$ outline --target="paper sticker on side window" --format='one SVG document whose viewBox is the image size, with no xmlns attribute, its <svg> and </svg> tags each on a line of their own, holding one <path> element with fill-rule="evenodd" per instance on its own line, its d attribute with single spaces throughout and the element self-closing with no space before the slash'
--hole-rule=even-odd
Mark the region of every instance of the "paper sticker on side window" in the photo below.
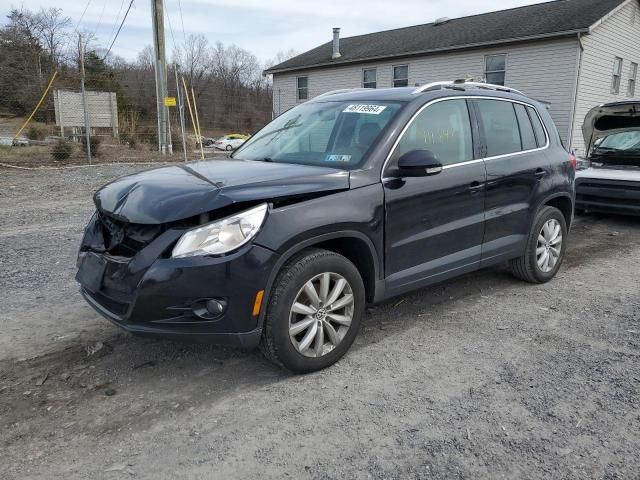
<svg viewBox="0 0 640 480">
<path fill-rule="evenodd" d="M 343 111 L 343 113 L 358 113 L 371 114 L 378 115 L 386 109 L 386 106 L 379 105 L 361 104 L 353 104 L 346 107 Z"/>
</svg>

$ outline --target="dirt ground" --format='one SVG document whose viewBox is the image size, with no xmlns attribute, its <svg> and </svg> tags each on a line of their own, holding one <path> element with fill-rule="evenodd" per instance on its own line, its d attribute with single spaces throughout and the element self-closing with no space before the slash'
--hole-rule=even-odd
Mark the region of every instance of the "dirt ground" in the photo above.
<svg viewBox="0 0 640 480">
<path fill-rule="evenodd" d="M 91 194 L 100 184 L 137 168 L 103 166 L 90 169 L 38 172 L 0 169 L 0 479 L 240 478 L 299 479 L 556 478 L 639 478 L 640 466 L 640 220 L 589 215 L 576 220 L 566 261 L 554 282 L 535 287 L 515 280 L 502 269 L 485 270 L 404 296 L 370 309 L 355 345 L 343 360 L 323 372 L 295 377 L 267 363 L 257 352 L 248 353 L 217 347 L 138 338 L 125 335 L 84 304 L 73 281 L 76 251 L 84 225 L 92 211 Z"/>
</svg>

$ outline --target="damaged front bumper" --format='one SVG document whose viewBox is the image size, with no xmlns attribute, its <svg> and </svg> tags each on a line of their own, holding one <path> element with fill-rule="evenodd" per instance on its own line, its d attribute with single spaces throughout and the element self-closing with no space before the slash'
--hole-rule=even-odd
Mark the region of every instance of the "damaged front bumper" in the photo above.
<svg viewBox="0 0 640 480">
<path fill-rule="evenodd" d="M 632 215 L 640 215 L 640 168 L 611 168 L 593 167 L 588 169 L 580 170 L 576 174 L 576 209 L 607 213 L 612 213 Z"/>
<path fill-rule="evenodd" d="M 96 225 L 97 219 L 95 214 L 85 232 L 78 259 L 78 271 L 76 278 L 80 284 L 83 297 L 95 310 L 123 329 L 134 334 L 162 336 L 231 345 L 249 349 L 258 345 L 261 333 L 260 314 L 254 315 L 254 302 L 257 292 L 264 289 L 277 255 L 269 249 L 250 244 L 231 254 L 224 256 L 199 256 L 180 258 L 170 258 L 170 249 L 184 232 L 184 229 L 168 229 L 131 257 L 113 256 L 98 247 L 102 241 L 99 229 Z M 219 311 L 206 310 L 210 300 L 219 307 Z"/>
</svg>

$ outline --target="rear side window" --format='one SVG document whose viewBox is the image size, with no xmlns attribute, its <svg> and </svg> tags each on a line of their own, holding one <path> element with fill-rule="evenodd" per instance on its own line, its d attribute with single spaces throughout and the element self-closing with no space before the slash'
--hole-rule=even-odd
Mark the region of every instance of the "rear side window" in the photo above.
<svg viewBox="0 0 640 480">
<path fill-rule="evenodd" d="M 531 121 L 524 105 L 520 104 L 513 104 L 518 121 L 522 143 L 522 150 L 531 150 L 537 147 L 536 139 Z"/>
<path fill-rule="evenodd" d="M 531 107 L 527 107 L 528 112 L 531 119 L 535 134 L 538 147 L 544 147 L 547 142 L 546 134 L 538 114 L 535 109 Z"/>
<path fill-rule="evenodd" d="M 473 146 L 470 120 L 467 105 L 465 100 L 454 99 L 437 102 L 427 107 L 416 116 L 403 135 L 398 145 L 396 152 L 396 158 L 412 150 L 431 150 L 443 165 L 449 165 L 468 161 L 473 159 Z"/>
<path fill-rule="evenodd" d="M 488 157 L 502 155 L 517 152 L 521 150 L 521 145 L 520 134 L 514 108 L 512 102 L 499 100 L 478 100 L 477 105 L 484 130 Z"/>
</svg>

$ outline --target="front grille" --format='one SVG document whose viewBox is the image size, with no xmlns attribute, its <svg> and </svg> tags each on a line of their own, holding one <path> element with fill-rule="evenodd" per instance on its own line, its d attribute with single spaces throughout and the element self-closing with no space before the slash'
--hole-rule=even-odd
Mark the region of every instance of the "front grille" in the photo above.
<svg viewBox="0 0 640 480">
<path fill-rule="evenodd" d="M 158 225 L 148 225 L 129 223 L 121 221 L 99 211 L 98 218 L 102 230 L 106 251 L 115 256 L 120 256 L 129 258 L 134 256 L 161 233 L 162 227 Z"/>
<path fill-rule="evenodd" d="M 607 180 L 586 179 L 576 183 L 576 202 L 584 207 L 606 207 L 628 209 L 640 209 L 640 182 Z"/>
</svg>

